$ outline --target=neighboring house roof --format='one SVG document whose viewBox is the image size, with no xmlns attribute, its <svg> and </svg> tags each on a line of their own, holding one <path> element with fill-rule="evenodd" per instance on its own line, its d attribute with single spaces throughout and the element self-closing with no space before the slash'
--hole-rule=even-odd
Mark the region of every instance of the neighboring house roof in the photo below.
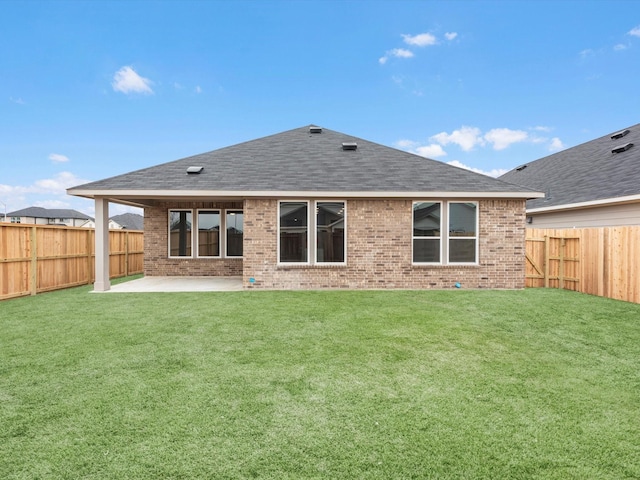
<svg viewBox="0 0 640 480">
<path fill-rule="evenodd" d="M 144 205 L 144 198 L 167 196 L 202 197 L 294 196 L 302 193 L 329 196 L 349 193 L 364 196 L 410 196 L 414 193 L 442 196 L 448 193 L 492 195 L 498 197 L 531 198 L 540 195 L 529 189 L 416 155 L 327 129 L 321 129 L 321 133 L 313 133 L 310 125 L 265 137 L 69 189 L 70 194 L 91 198 L 102 195 Z M 192 166 L 204 167 L 200 174 L 187 174 L 187 169 Z M 343 150 L 343 143 L 358 144 L 355 150 Z"/>
<path fill-rule="evenodd" d="M 124 229 L 131 230 L 144 230 L 144 217 L 138 214 L 130 213 L 126 213 L 124 214 L 116 215 L 110 218 Z"/>
<path fill-rule="evenodd" d="M 527 210 L 536 210 L 557 209 L 567 205 L 602 204 L 631 200 L 640 201 L 640 123 L 543 158 L 530 162 L 510 171 L 499 178 L 505 181 L 525 186 L 532 189 L 545 192 L 545 198 L 528 199 Z"/>
<path fill-rule="evenodd" d="M 19 210 L 13 212 L 7 213 L 7 217 L 27 217 L 53 219 L 77 219 L 88 220 L 92 218 L 78 211 L 71 209 L 48 209 L 41 207 L 30 207 Z"/>
</svg>

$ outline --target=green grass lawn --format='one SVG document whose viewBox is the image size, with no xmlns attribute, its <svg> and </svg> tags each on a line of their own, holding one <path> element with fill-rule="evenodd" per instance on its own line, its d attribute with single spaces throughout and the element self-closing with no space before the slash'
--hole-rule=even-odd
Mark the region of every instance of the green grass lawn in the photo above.
<svg viewBox="0 0 640 480">
<path fill-rule="evenodd" d="M 0 479 L 79 478 L 263 478 L 604 479 L 640 478 L 640 306 L 560 290 L 492 291 L 343 291 L 120 294 L 89 294 L 88 286 L 0 303 Z"/>
</svg>

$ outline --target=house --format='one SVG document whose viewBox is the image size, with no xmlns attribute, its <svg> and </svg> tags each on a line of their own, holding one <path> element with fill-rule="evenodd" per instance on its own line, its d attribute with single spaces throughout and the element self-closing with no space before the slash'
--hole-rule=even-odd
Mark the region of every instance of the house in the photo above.
<svg viewBox="0 0 640 480">
<path fill-rule="evenodd" d="M 144 219 L 142 215 L 130 213 L 126 213 L 124 214 L 116 215 L 109 218 L 109 229 L 120 230 L 118 229 L 137 230 L 143 230 L 144 226 Z M 96 223 L 94 219 L 90 219 L 80 226 L 87 228 L 96 228 Z"/>
<path fill-rule="evenodd" d="M 501 180 L 525 186 L 531 189 L 545 192 L 545 197 L 528 200 L 526 208 L 528 228 L 568 228 L 640 225 L 640 123 L 554 154 L 520 166 L 501 176 Z"/>
<path fill-rule="evenodd" d="M 540 197 L 542 193 L 352 136 L 311 125 L 68 189 L 67 193 L 96 200 L 96 291 L 109 289 L 107 220 L 109 201 L 144 208 L 145 246 L 145 276 L 242 276 L 244 288 L 290 289 L 343 288 L 451 288 L 458 283 L 467 288 L 523 288 L 525 275 L 525 200 Z"/>
<path fill-rule="evenodd" d="M 92 218 L 74 209 L 48 209 L 40 207 L 29 207 L 6 214 L 6 220 L 12 223 L 31 224 L 47 225 L 70 226 L 82 226 L 88 220 Z"/>
</svg>

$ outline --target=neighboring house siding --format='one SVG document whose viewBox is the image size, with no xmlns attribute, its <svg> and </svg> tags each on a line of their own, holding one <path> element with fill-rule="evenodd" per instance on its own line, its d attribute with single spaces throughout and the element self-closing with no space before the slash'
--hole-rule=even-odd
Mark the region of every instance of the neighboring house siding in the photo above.
<svg viewBox="0 0 640 480">
<path fill-rule="evenodd" d="M 164 203 L 152 208 L 145 208 L 144 217 L 144 269 L 145 275 L 152 276 L 241 276 L 243 265 L 241 258 L 168 258 L 168 209 L 242 209 L 242 202 L 186 202 L 184 203 Z"/>
<path fill-rule="evenodd" d="M 329 288 L 400 288 L 404 289 L 453 288 L 456 282 L 460 282 L 463 288 L 495 288 L 518 289 L 524 287 L 525 273 L 525 200 L 479 200 L 479 265 L 455 266 L 412 265 L 412 200 L 347 200 L 347 264 L 336 266 L 277 265 L 277 236 L 278 200 L 246 199 L 244 209 L 244 267 L 243 284 L 245 288 L 290 289 Z"/>
<path fill-rule="evenodd" d="M 627 226 L 640 225 L 640 204 L 628 204 L 598 207 L 593 207 L 586 209 L 578 209 L 559 212 L 554 212 L 535 214 L 529 214 L 532 218 L 532 222 L 526 226 L 529 228 L 579 228 L 613 226 Z"/>
</svg>

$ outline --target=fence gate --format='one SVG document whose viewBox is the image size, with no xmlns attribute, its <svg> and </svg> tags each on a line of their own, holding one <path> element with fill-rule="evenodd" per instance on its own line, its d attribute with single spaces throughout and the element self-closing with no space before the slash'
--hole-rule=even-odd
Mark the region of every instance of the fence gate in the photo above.
<svg viewBox="0 0 640 480">
<path fill-rule="evenodd" d="M 578 291 L 580 274 L 580 237 L 573 237 L 545 236 L 541 238 L 526 238 L 526 287 L 534 287 L 557 288 Z"/>
</svg>

